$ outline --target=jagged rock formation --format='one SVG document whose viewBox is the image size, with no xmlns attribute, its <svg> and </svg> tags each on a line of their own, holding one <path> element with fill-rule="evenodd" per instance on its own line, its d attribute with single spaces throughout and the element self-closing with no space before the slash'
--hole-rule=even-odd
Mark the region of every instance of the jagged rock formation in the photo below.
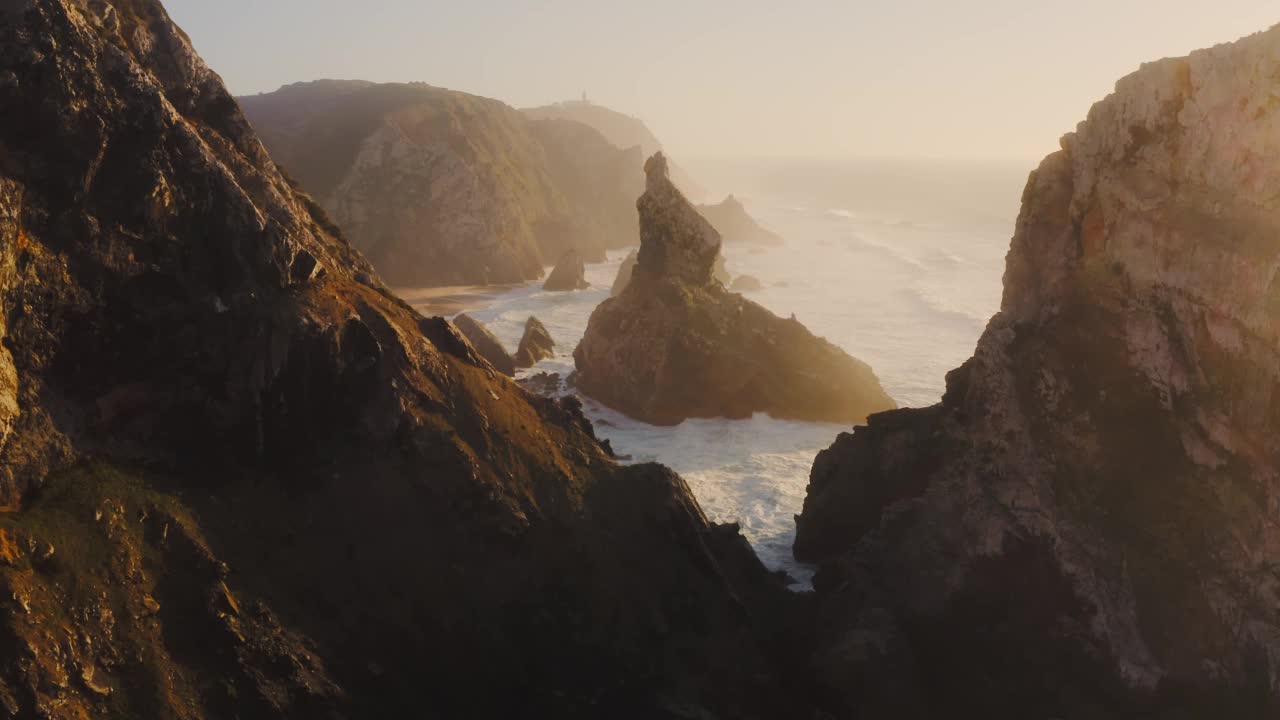
<svg viewBox="0 0 1280 720">
<path fill-rule="evenodd" d="M 621 294 L 630 283 L 632 278 L 635 267 L 638 263 L 638 250 L 633 250 L 626 257 L 620 266 L 614 282 L 611 288 L 611 297 L 615 297 Z"/>
<path fill-rule="evenodd" d="M 619 296 L 605 300 L 593 313 L 584 337 L 575 352 L 577 386 L 588 395 L 620 411 L 647 422 L 672 425 L 690 417 L 746 417 L 759 410 L 781 417 L 860 423 L 870 413 L 894 407 L 870 368 L 807 330 L 798 321 L 779 319 L 762 307 L 728 291 L 713 276 L 720 249 L 720 236 L 670 182 L 665 158 L 659 153 L 646 162 L 647 188 L 639 202 L 641 246 L 630 283 Z"/>
<path fill-rule="evenodd" d="M 658 139 L 640 119 L 619 112 L 590 102 L 574 100 L 536 108 L 522 110 L 526 115 L 536 120 L 565 120 L 591 127 L 617 148 L 638 150 L 642 159 L 663 151 L 662 145 Z M 687 197 L 702 198 L 706 193 L 678 164 L 670 163 L 670 174 L 674 183 Z"/>
<path fill-rule="evenodd" d="M 1030 177 L 1009 256 L 1001 312 L 991 321 L 972 359 L 948 376 L 947 395 L 938 407 L 885 414 L 836 442 L 816 462 L 795 546 L 796 557 L 821 564 L 817 617 L 822 625 L 816 672 L 850 708 L 893 707 L 897 717 L 1273 717 L 1280 708 L 1280 526 L 1275 523 L 1280 457 L 1275 430 L 1280 419 L 1280 142 L 1279 28 L 1231 44 L 1145 65 L 1123 81 Z"/>
<path fill-rule="evenodd" d="M 514 361 L 516 366 L 522 368 L 531 368 L 540 361 L 554 356 L 555 343 L 546 327 L 535 317 L 531 316 L 527 321 Z"/>
<path fill-rule="evenodd" d="M 590 286 L 585 279 L 585 263 L 581 254 L 575 248 L 565 252 L 560 258 L 543 285 L 543 290 L 563 292 L 585 289 Z"/>
<path fill-rule="evenodd" d="M 514 376 L 517 365 L 516 362 L 503 346 L 500 340 L 483 324 L 463 312 L 453 319 L 453 323 L 481 357 L 488 362 L 498 371 L 508 376 Z"/>
<path fill-rule="evenodd" d="M 605 249 L 635 243 L 633 198 L 638 189 L 633 172 L 641 157 L 635 150 L 618 150 L 585 125 L 562 120 L 534 121 L 500 102 L 422 84 L 377 84 L 355 81 L 323 81 L 286 86 L 273 93 L 241 98 L 245 111 L 275 159 L 311 193 L 389 282 L 405 286 L 516 283 L 541 277 L 543 264 L 575 246 L 602 260 Z"/>
<path fill-rule="evenodd" d="M 700 205 L 696 208 L 718 231 L 725 242 L 734 243 L 769 245 L 783 244 L 782 237 L 763 227 L 749 214 L 744 206 L 733 195 L 729 195 L 725 200 L 718 204 L 708 204 Z"/>
<path fill-rule="evenodd" d="M 231 97 L 155 1 L 4 0 L 0 5 L 0 220 L 0 414 L 0 497 L 10 511 L 0 515 L 0 715 L 18 717 L 270 718 L 467 717 L 778 717 L 806 711 L 786 686 L 793 663 L 775 654 L 782 595 L 735 529 L 708 524 L 681 478 L 658 466 L 619 467 L 595 438 L 577 403 L 534 398 L 485 364 L 447 321 L 424 319 L 394 297 L 316 207 L 277 171 Z"/>
</svg>

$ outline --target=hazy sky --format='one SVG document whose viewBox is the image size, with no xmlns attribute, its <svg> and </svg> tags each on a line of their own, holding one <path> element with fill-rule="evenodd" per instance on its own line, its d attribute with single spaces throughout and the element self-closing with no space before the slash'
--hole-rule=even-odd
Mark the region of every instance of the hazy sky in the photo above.
<svg viewBox="0 0 1280 720">
<path fill-rule="evenodd" d="M 497 98 L 520 107 L 573 98 L 587 90 L 592 100 L 643 118 L 671 151 L 677 155 L 911 156 L 935 158 L 986 158 L 1030 163 L 1056 147 L 1058 137 L 1085 116 L 1090 105 L 1142 62 L 1233 39 L 1280 22 L 1277 0 L 888 0 L 654 0 L 618 2 L 611 0 L 364 0 L 169 0 L 167 6 L 203 55 L 238 95 L 266 91 L 293 81 L 323 78 L 356 78 L 380 81 L 420 81 Z"/>
</svg>

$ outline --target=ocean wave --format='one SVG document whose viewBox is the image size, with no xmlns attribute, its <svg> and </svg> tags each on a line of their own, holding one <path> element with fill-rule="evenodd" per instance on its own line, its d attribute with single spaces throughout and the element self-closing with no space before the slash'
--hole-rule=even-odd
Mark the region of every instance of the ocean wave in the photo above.
<svg viewBox="0 0 1280 720">
<path fill-rule="evenodd" d="M 829 217 L 848 220 L 854 220 L 858 218 L 857 214 L 849 210 L 843 209 L 828 209 L 824 214 Z"/>
<path fill-rule="evenodd" d="M 845 237 L 845 242 L 850 249 L 856 252 L 863 252 L 876 255 L 915 270 L 923 270 L 921 263 L 906 253 L 884 243 L 875 241 L 863 234 L 848 233 Z"/>
<path fill-rule="evenodd" d="M 913 287 L 902 290 L 902 296 L 904 301 L 913 311 L 930 319 L 939 324 L 974 331 L 980 333 L 986 326 L 988 318 L 978 316 L 959 308 L 951 307 L 928 291 Z"/>
</svg>

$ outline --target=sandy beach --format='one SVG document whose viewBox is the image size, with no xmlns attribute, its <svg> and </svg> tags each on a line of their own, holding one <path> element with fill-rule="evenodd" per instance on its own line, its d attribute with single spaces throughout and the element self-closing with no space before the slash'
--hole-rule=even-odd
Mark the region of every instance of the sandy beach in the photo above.
<svg viewBox="0 0 1280 720">
<path fill-rule="evenodd" d="M 520 285 L 461 285 L 455 286 L 416 288 L 393 288 L 396 294 L 425 316 L 437 316 L 452 317 L 462 312 L 480 310 L 486 308 L 494 298 Z"/>
</svg>

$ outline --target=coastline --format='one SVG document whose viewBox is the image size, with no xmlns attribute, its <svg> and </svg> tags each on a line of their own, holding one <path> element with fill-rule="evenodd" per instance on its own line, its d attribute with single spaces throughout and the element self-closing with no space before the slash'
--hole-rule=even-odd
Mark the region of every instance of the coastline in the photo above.
<svg viewBox="0 0 1280 720">
<path fill-rule="evenodd" d="M 412 288 L 398 287 L 392 288 L 393 292 L 419 312 L 428 317 L 437 316 L 451 318 L 460 313 L 486 309 L 497 297 L 522 285 L 461 285 L 455 286 Z"/>
</svg>

